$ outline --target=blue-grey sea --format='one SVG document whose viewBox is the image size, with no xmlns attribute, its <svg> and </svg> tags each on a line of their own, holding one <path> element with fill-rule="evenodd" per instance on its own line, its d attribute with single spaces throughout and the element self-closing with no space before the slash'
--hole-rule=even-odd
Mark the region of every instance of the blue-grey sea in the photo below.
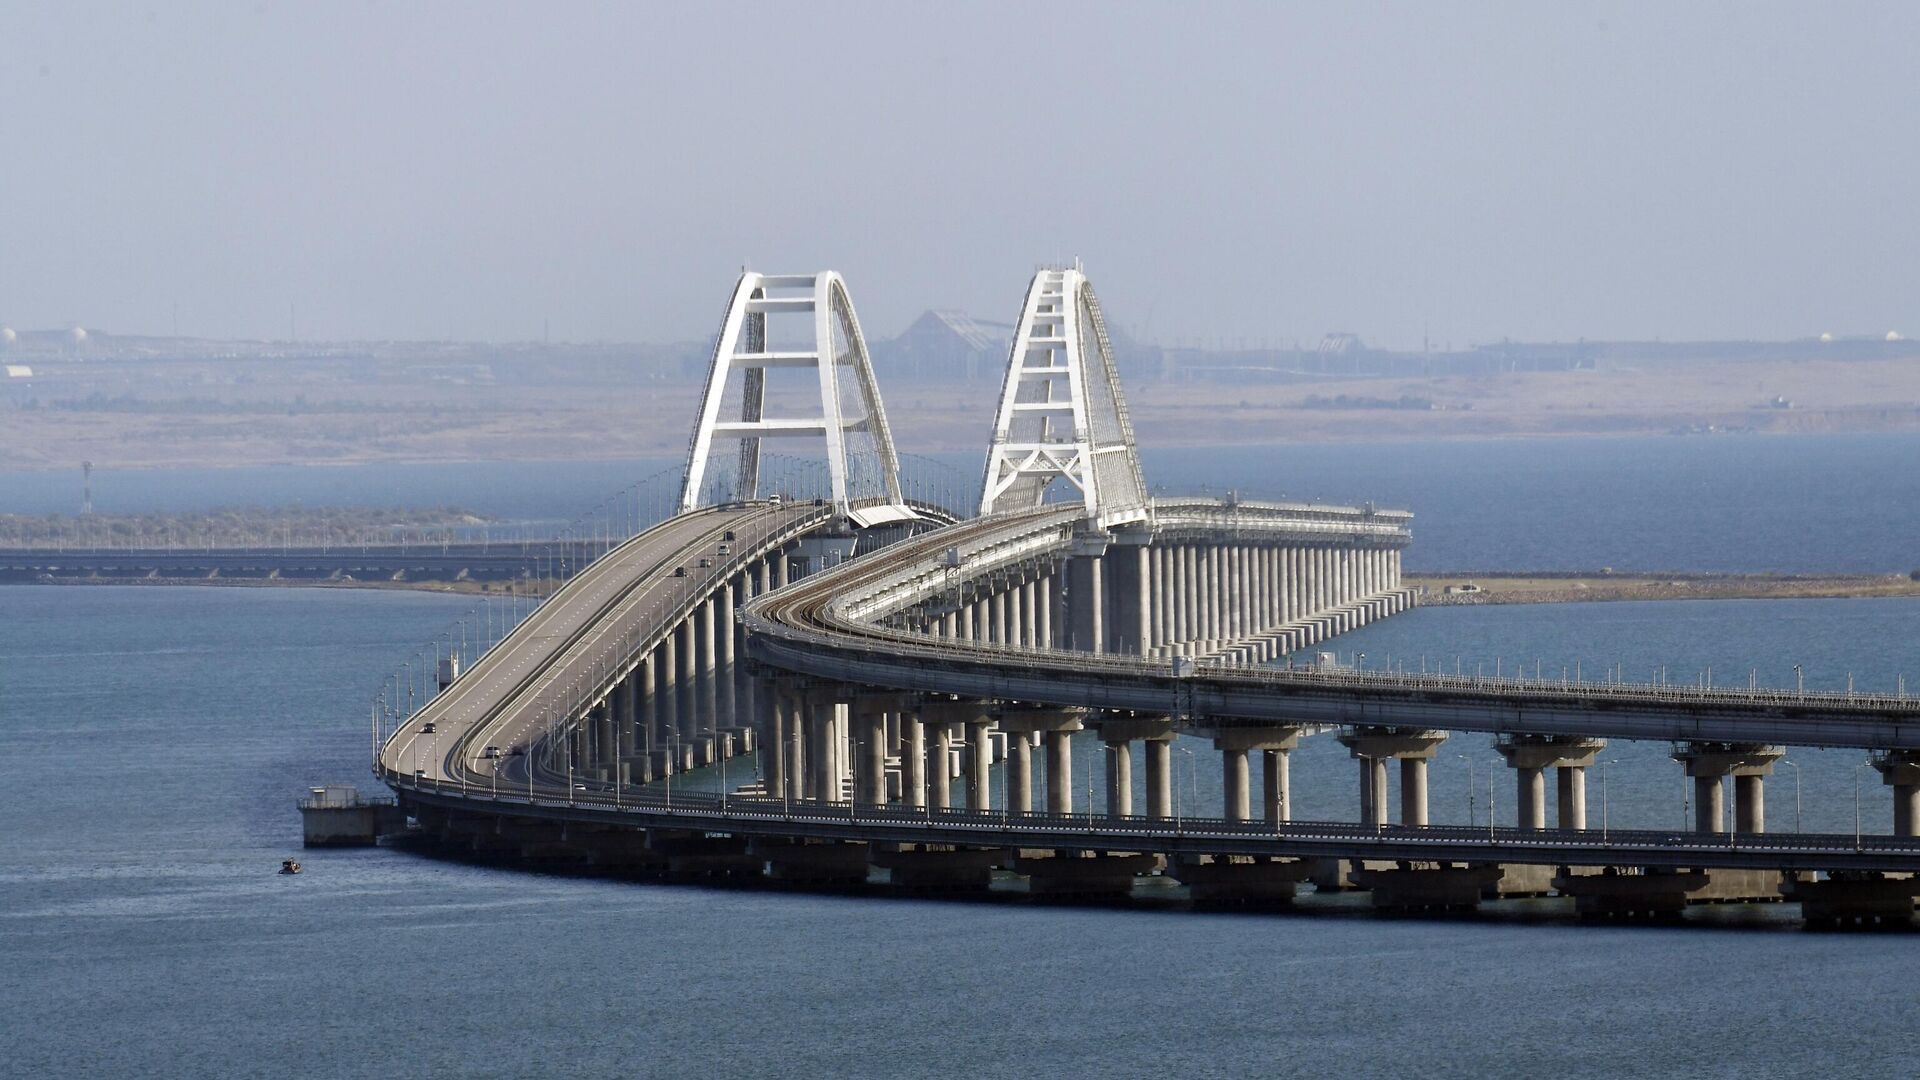
<svg viewBox="0 0 1920 1080">
<path fill-rule="evenodd" d="M 1670 929 L 1585 927 L 1512 904 L 1473 919 L 1398 919 L 1339 910 L 1254 916 L 869 899 L 617 883 L 458 865 L 395 850 L 301 852 L 293 800 L 309 783 L 366 780 L 368 698 L 395 661 L 469 610 L 471 599 L 430 593 L 250 588 L 23 586 L 0 588 L 0 1076 L 1225 1076 L 1911 1076 L 1917 937 L 1803 933 L 1770 909 L 1711 908 Z M 1189 489 L 1203 467 L 1251 492 L 1410 504 L 1420 515 L 1413 565 L 1897 570 L 1919 565 L 1915 439 L 1853 438 L 1505 441 L 1419 448 L 1368 446 L 1150 455 L 1155 482 Z M 1814 685 L 1887 689 L 1920 670 L 1920 602 L 1801 599 L 1417 609 L 1337 641 L 1373 664 L 1623 668 L 1630 676 L 1788 683 L 1798 662 Z M 633 478 L 612 464 L 587 467 L 600 483 L 576 494 L 574 466 L 534 464 L 488 488 L 477 466 L 143 474 L 138 491 L 151 507 L 274 502 L 458 502 L 503 515 L 564 516 Z M 1770 829 L 1886 829 L 1886 792 L 1853 752 L 1796 750 L 1768 784 Z M 1589 799 L 1620 826 L 1679 824 L 1685 789 L 1664 745 L 1616 743 Z M 1434 820 L 1512 820 L 1512 781 L 1480 737 L 1456 736 L 1432 766 Z M 1352 818 L 1358 780 L 1342 749 L 1321 737 L 1295 754 L 1295 816 Z M 1199 744 L 1179 761 L 1181 803 L 1195 812 L 1217 808 L 1219 777 Z M 27 480 L 0 476 L 0 509 L 43 509 Z M 1075 748 L 1098 792 L 1101 757 L 1091 743 Z M 273 872 L 290 855 L 309 868 L 292 879 Z"/>
</svg>

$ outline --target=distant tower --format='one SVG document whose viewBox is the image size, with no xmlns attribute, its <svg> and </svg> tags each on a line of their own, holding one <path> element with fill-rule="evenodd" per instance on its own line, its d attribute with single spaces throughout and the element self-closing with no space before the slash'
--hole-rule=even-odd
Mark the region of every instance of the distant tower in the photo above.
<svg viewBox="0 0 1920 1080">
<path fill-rule="evenodd" d="M 83 475 L 83 499 L 81 513 L 84 515 L 93 513 L 93 506 L 91 492 L 91 474 L 93 470 L 93 465 L 91 461 L 82 461 Z"/>
</svg>

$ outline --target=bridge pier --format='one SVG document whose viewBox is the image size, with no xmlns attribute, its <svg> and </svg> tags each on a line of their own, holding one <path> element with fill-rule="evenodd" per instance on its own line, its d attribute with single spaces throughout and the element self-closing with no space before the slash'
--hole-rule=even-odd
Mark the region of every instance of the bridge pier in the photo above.
<svg viewBox="0 0 1920 1080">
<path fill-rule="evenodd" d="M 1398 759 L 1401 765 L 1401 824 L 1411 826 L 1428 825 L 1427 765 L 1447 736 L 1444 731 L 1382 727 L 1355 727 L 1340 735 L 1339 740 L 1361 764 L 1362 825 L 1373 826 L 1387 825 L 1387 760 Z"/>
<path fill-rule="evenodd" d="M 1760 833 L 1765 831 L 1763 779 L 1786 753 L 1785 747 L 1762 744 L 1688 742 L 1675 752 L 1674 758 L 1685 766 L 1686 773 L 1694 782 L 1695 832 L 1726 832 L 1723 777 L 1735 778 L 1736 797 L 1734 831 L 1742 833 Z"/>
<path fill-rule="evenodd" d="M 1043 735 L 1047 761 L 1046 804 L 1048 813 L 1070 813 L 1072 809 L 1070 735 L 1083 728 L 1083 712 L 1072 709 L 1015 706 L 997 710 L 999 728 L 1013 740 L 1015 736 L 1037 732 Z M 1011 775 L 1009 782 L 1010 804 L 1021 796 Z M 1030 755 L 1030 751 L 1012 747 L 1016 755 Z M 1020 779 L 1031 781 L 1029 773 Z"/>
<path fill-rule="evenodd" d="M 1522 829 L 1540 830 L 1547 828 L 1544 769 L 1557 768 L 1558 827 L 1562 829 L 1586 829 L 1585 773 L 1606 745 L 1604 740 L 1567 736 L 1512 736 L 1500 742 L 1495 749 L 1516 772 L 1516 825 Z"/>
<path fill-rule="evenodd" d="M 1165 815 L 1157 815 L 1155 809 L 1162 793 L 1161 781 L 1156 779 L 1154 746 L 1172 738 L 1171 718 L 1106 713 L 1092 715 L 1086 722 L 1096 733 L 1109 752 L 1107 813 L 1127 817 L 1133 814 L 1132 765 L 1131 745 L 1136 740 L 1148 741 L 1147 760 L 1148 814 L 1171 817 L 1170 807 Z"/>
<path fill-rule="evenodd" d="M 1883 782 L 1892 788 L 1893 800 L 1893 836 L 1912 837 L 1920 830 L 1920 751 L 1887 751 L 1872 760 L 1874 768 L 1881 773 Z"/>
<path fill-rule="evenodd" d="M 924 726 L 917 705 L 905 705 L 900 713 L 902 776 L 903 793 L 908 804 L 913 809 L 925 809 L 928 805 L 928 778 L 930 774 L 927 765 L 928 754 Z"/>
<path fill-rule="evenodd" d="M 1230 820 L 1243 821 L 1252 819 L 1252 791 L 1249 753 L 1261 753 L 1264 797 L 1261 814 L 1266 821 L 1277 823 L 1290 818 L 1290 797 L 1287 789 L 1288 773 L 1286 756 L 1309 730 L 1305 727 L 1288 725 L 1240 725 L 1207 728 L 1214 746 L 1222 755 L 1224 816 Z M 1419 804 L 1425 806 L 1424 787 Z"/>
<path fill-rule="evenodd" d="M 933 721 L 922 712 L 925 735 L 925 756 L 926 804 L 930 811 L 945 811 L 951 809 L 951 794 L 950 761 L 952 750 L 952 733 L 950 724 Z"/>
<path fill-rule="evenodd" d="M 1103 560 L 1110 538 L 1105 532 L 1076 533 L 1071 543 L 1067 578 L 1070 649 L 1101 654 L 1105 651 L 1106 635 L 1104 574 Z"/>
<path fill-rule="evenodd" d="M 858 768 L 855 801 L 868 804 L 882 804 L 888 801 L 886 764 L 888 747 L 886 724 L 888 710 L 899 706 L 899 695 L 859 695 L 854 702 L 853 709 L 857 722 Z"/>
</svg>

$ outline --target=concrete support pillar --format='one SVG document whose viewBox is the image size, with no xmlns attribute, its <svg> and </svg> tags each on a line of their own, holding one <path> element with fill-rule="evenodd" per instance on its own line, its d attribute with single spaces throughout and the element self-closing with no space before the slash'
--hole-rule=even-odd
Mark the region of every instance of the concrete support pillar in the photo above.
<svg viewBox="0 0 1920 1080">
<path fill-rule="evenodd" d="M 809 712 L 804 694 L 796 692 L 789 697 L 786 704 L 787 718 L 785 722 L 787 791 L 791 800 L 804 800 L 810 797 L 807 771 Z"/>
<path fill-rule="evenodd" d="M 861 730 L 858 737 L 859 750 L 856 800 L 863 803 L 880 804 L 887 802 L 886 764 L 887 752 L 885 711 L 870 709 L 860 714 Z"/>
<path fill-rule="evenodd" d="M 1071 648 L 1079 651 L 1101 653 L 1105 651 L 1104 591 L 1101 555 L 1074 555 L 1068 561 L 1071 623 Z"/>
<path fill-rule="evenodd" d="M 1268 823 L 1277 825 L 1291 820 L 1289 750 L 1268 749 L 1263 751 L 1264 815 Z"/>
<path fill-rule="evenodd" d="M 1425 763 L 1435 755 L 1437 746 L 1448 736 L 1443 731 L 1372 726 L 1354 728 L 1338 738 L 1362 764 L 1362 824 L 1381 825 L 1387 823 L 1387 760 L 1401 760 L 1401 825 L 1423 826 L 1428 823 L 1427 774 Z"/>
<path fill-rule="evenodd" d="M 1251 815 L 1250 780 L 1247 749 L 1229 748 L 1221 751 L 1223 774 L 1223 816 L 1229 820 L 1238 821 L 1248 820 Z"/>
<path fill-rule="evenodd" d="M 788 562 L 784 549 L 773 553 L 770 557 L 770 567 L 774 589 L 781 588 L 789 583 Z"/>
<path fill-rule="evenodd" d="M 966 724 L 969 741 L 968 768 L 966 789 L 969 810 L 984 811 L 990 809 L 989 767 L 992 759 L 992 753 L 990 737 L 991 724 L 985 720 Z"/>
<path fill-rule="evenodd" d="M 1125 652 L 1132 655 L 1147 655 L 1151 649 L 1153 634 L 1154 602 L 1150 548 L 1144 544 L 1137 544 L 1123 550 L 1133 567 L 1129 583 L 1130 591 L 1125 608 L 1129 616 L 1122 633 L 1127 645 Z"/>
<path fill-rule="evenodd" d="M 1734 776 L 1736 785 L 1735 830 L 1741 832 L 1763 832 L 1765 828 L 1763 777 L 1770 774 L 1776 762 L 1785 755 L 1785 747 L 1761 744 L 1691 742 L 1682 745 L 1673 756 L 1685 766 L 1687 775 L 1694 779 L 1694 827 L 1697 832 L 1710 833 L 1726 831 L 1723 777 Z"/>
<path fill-rule="evenodd" d="M 1515 766 L 1516 786 L 1517 827 L 1524 830 L 1539 830 L 1545 828 L 1546 804 L 1544 769 L 1536 765 Z"/>
<path fill-rule="evenodd" d="M 1558 796 L 1558 827 L 1564 830 L 1583 830 L 1587 828 L 1586 801 L 1586 765 L 1562 765 L 1557 768 Z"/>
<path fill-rule="evenodd" d="M 1036 628 L 1041 646 L 1048 649 L 1060 647 L 1055 627 L 1059 593 L 1058 575 L 1053 564 L 1049 562 L 1042 567 L 1040 579 L 1036 587 Z"/>
<path fill-rule="evenodd" d="M 1362 807 L 1362 825 L 1376 827 L 1387 824 L 1388 786 L 1388 775 L 1385 757 L 1359 756 Z"/>
<path fill-rule="evenodd" d="M 1565 829 L 1584 829 L 1586 820 L 1585 797 L 1585 769 L 1593 764 L 1606 742 L 1598 739 L 1560 736 L 1514 736 L 1495 747 L 1516 773 L 1516 822 L 1521 829 L 1547 829 L 1544 771 L 1549 768 L 1557 769 L 1558 803 L 1558 827 Z"/>
<path fill-rule="evenodd" d="M 697 731 L 712 732 L 720 722 L 717 682 L 717 598 L 711 596 L 695 609 L 696 656 L 696 677 L 699 697 Z"/>
<path fill-rule="evenodd" d="M 655 652 L 654 671 L 656 682 L 653 700 L 658 745 L 664 746 L 678 730 L 677 671 L 677 646 L 673 632 L 666 632 Z"/>
<path fill-rule="evenodd" d="M 1108 753 L 1107 792 L 1107 813 L 1116 816 L 1129 816 L 1133 813 L 1131 767 L 1131 740 L 1119 740 L 1105 743 Z"/>
<path fill-rule="evenodd" d="M 1171 739 L 1148 739 L 1144 742 L 1145 752 L 1147 814 L 1158 819 L 1169 819 L 1173 817 L 1173 791 L 1171 779 Z"/>
<path fill-rule="evenodd" d="M 1710 833 L 1724 832 L 1724 809 L 1723 773 L 1693 776 L 1694 789 L 1695 832 Z"/>
<path fill-rule="evenodd" d="M 923 725 L 917 711 L 907 711 L 900 714 L 901 740 L 902 787 L 906 802 L 912 809 L 924 809 L 928 804 L 928 778 L 926 740 Z"/>
<path fill-rule="evenodd" d="M 1401 771 L 1401 821 L 1403 825 L 1425 827 L 1428 823 L 1428 759 L 1421 757 L 1404 757 L 1400 759 Z"/>
<path fill-rule="evenodd" d="M 716 726 L 724 727 L 736 725 L 740 722 L 736 689 L 735 646 L 737 631 L 735 623 L 735 595 L 731 581 L 721 583 L 713 604 L 715 612 Z"/>
<path fill-rule="evenodd" d="M 1741 833 L 1763 833 L 1765 829 L 1764 776 L 1756 774 L 1744 775 L 1736 774 L 1734 778 L 1735 792 L 1735 830 Z"/>
<path fill-rule="evenodd" d="M 1045 732 L 1047 765 L 1047 811 L 1054 814 L 1068 814 L 1072 812 L 1071 732 L 1059 730 Z"/>
<path fill-rule="evenodd" d="M 983 632 L 980 636 L 982 640 L 991 643 L 1004 643 L 1006 639 L 1004 634 L 1005 620 L 1005 597 L 1003 592 L 997 590 L 990 593 L 986 599 L 986 625 Z"/>
<path fill-rule="evenodd" d="M 699 705 L 699 689 L 696 620 L 689 618 L 681 623 L 675 632 L 679 665 L 676 681 L 678 686 L 677 701 L 678 705 L 677 730 L 683 740 L 691 739 L 700 728 Z"/>
<path fill-rule="evenodd" d="M 942 723 L 925 724 L 925 776 L 927 788 L 926 806 L 934 811 L 945 811 L 951 809 L 951 778 L 949 774 L 952 743 L 952 724 Z"/>
<path fill-rule="evenodd" d="M 779 798 L 788 795 L 787 779 L 790 719 L 796 695 L 783 689 L 774 693 L 769 717 L 770 725 L 763 733 L 761 749 L 761 765 L 765 792 L 771 797 Z"/>
<path fill-rule="evenodd" d="M 1008 759 L 1006 769 L 1006 798 L 1008 811 L 1018 813 L 1031 813 L 1033 808 L 1032 787 L 1032 745 L 1030 736 L 1024 732 L 1009 733 Z"/>
</svg>

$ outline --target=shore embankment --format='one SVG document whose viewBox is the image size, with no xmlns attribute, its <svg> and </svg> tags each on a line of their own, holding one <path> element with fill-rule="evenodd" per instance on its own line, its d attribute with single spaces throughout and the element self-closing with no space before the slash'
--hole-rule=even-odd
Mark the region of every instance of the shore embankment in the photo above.
<svg viewBox="0 0 1920 1080">
<path fill-rule="evenodd" d="M 1684 572 L 1641 573 L 1603 570 L 1566 572 L 1483 571 L 1407 574 L 1404 584 L 1422 589 L 1421 606 L 1442 606 L 1644 600 L 1826 598 L 1920 596 L 1920 581 L 1911 575 L 1747 574 Z"/>
</svg>

